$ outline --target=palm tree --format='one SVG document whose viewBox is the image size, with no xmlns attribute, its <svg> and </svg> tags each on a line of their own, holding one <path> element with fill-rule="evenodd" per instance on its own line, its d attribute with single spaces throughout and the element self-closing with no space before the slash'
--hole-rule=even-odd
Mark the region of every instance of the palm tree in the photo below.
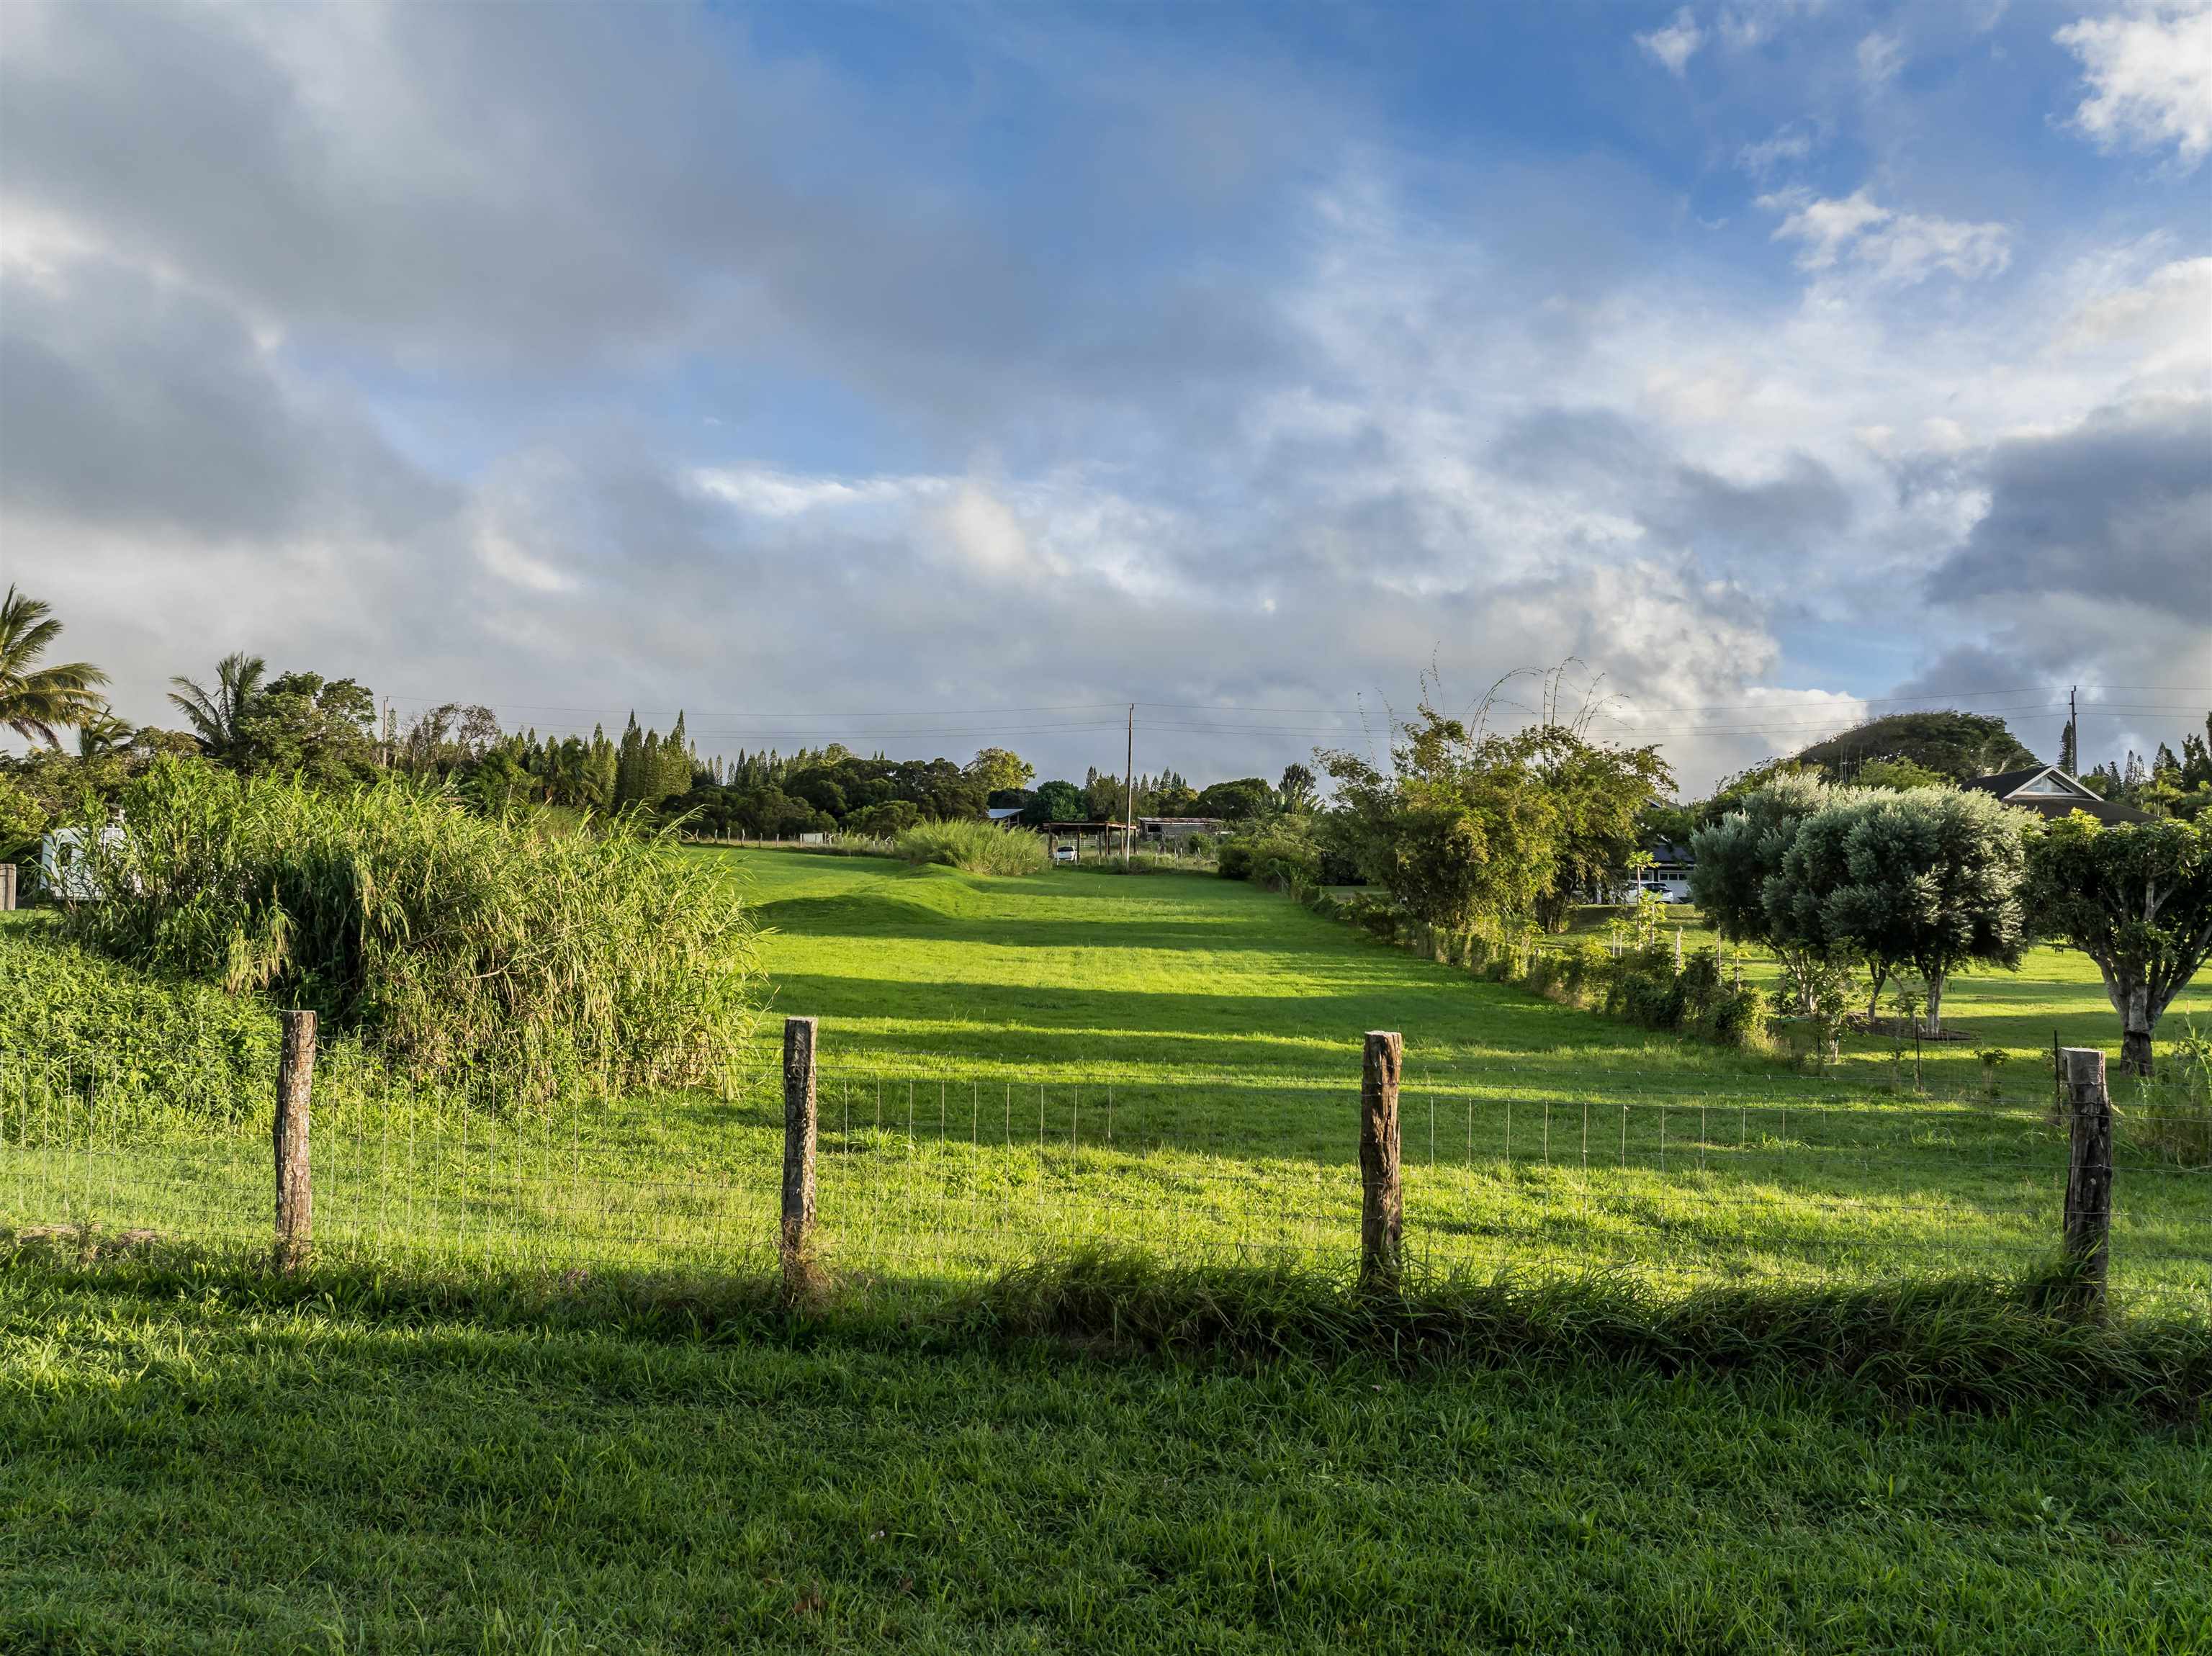
<svg viewBox="0 0 2212 1656">
<path fill-rule="evenodd" d="M 58 727 L 76 726 L 105 711 L 105 705 L 95 692 L 108 681 L 102 671 L 83 662 L 39 668 L 33 664 L 54 644 L 62 625 L 51 617 L 50 605 L 21 593 L 11 583 L 0 604 L 0 722 L 27 739 L 36 737 L 58 747 Z"/>
<path fill-rule="evenodd" d="M 78 731 L 78 757 L 90 761 L 128 750 L 137 732 L 130 723 L 115 716 L 104 703 L 96 713 L 81 721 Z"/>
<path fill-rule="evenodd" d="M 226 657 L 218 664 L 216 684 L 212 691 L 182 676 L 171 680 L 177 688 L 167 699 L 185 714 L 205 752 L 219 758 L 234 754 L 242 743 L 243 725 L 260 692 L 267 669 L 264 658 L 240 652 Z"/>
</svg>

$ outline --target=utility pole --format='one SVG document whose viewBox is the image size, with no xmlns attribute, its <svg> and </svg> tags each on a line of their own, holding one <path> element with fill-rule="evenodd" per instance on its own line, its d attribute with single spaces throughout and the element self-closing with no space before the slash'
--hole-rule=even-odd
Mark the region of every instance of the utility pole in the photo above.
<svg viewBox="0 0 2212 1656">
<path fill-rule="evenodd" d="M 1131 840 L 1133 832 L 1133 725 L 1134 703 L 1128 707 L 1127 745 L 1125 758 L 1125 800 L 1124 861 L 1125 871 L 1129 868 L 1131 858 Z"/>
</svg>

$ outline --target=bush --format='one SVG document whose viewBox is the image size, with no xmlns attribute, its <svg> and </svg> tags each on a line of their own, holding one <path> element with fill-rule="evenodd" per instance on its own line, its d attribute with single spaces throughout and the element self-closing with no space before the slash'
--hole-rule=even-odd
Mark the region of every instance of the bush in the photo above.
<svg viewBox="0 0 2212 1656">
<path fill-rule="evenodd" d="M 1346 906 L 1352 920 L 1371 937 L 1386 943 L 1394 943 L 1398 939 L 1401 927 L 1401 917 L 1393 905 L 1386 900 L 1370 898 L 1355 898 Z"/>
<path fill-rule="evenodd" d="M 1251 848 L 1249 842 L 1235 840 L 1224 841 L 1218 850 L 1216 868 L 1220 877 L 1235 880 L 1245 880 L 1250 878 L 1253 864 Z"/>
<path fill-rule="evenodd" d="M 216 984 L 234 994 L 261 991 L 317 1011 L 338 1028 L 379 1031 L 393 1053 L 424 1073 L 474 1069 L 501 1090 L 540 1095 L 572 1072 L 619 1088 L 721 1079 L 749 1038 L 757 967 L 750 924 L 725 883 L 664 840 L 593 822 L 551 834 L 524 816 L 472 816 L 453 796 L 397 779 L 336 794 L 267 774 L 246 779 L 196 761 L 164 759 L 126 786 L 118 803 L 122 828 L 88 858 L 106 900 L 76 907 L 65 922 L 74 938 L 135 967 Z"/>
<path fill-rule="evenodd" d="M 1036 834 L 1020 828 L 1005 828 L 981 821 L 950 821 L 918 825 L 899 834 L 891 846 L 892 854 L 915 864 L 950 866 L 970 873 L 1019 877 L 1045 871 L 1051 864 L 1045 842 Z"/>
<path fill-rule="evenodd" d="M 18 1115 L 35 1098 L 89 1101 L 95 1094 L 102 1108 L 179 1105 L 198 1118 L 240 1121 L 269 1107 L 281 1040 L 278 1019 L 253 996 L 234 997 L 212 986 L 155 980 L 64 940 L 58 926 L 25 919 L 0 925 L 0 1073 L 13 1077 Z"/>
</svg>

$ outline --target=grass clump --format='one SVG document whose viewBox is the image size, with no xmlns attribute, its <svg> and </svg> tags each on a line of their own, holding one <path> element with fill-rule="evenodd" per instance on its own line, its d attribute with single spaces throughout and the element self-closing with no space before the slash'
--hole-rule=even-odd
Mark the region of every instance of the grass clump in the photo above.
<svg viewBox="0 0 2212 1656">
<path fill-rule="evenodd" d="M 900 834 L 891 844 L 891 853 L 912 864 L 946 865 L 972 874 L 1018 876 L 1043 872 L 1051 864 L 1042 839 L 1028 830 L 1002 828 L 985 822 L 949 821 L 921 824 Z"/>
<path fill-rule="evenodd" d="M 165 761 L 134 781 L 120 799 L 120 825 L 91 859 L 105 901 L 78 906 L 64 922 L 73 938 L 131 966 L 313 1008 L 343 1028 L 374 1031 L 419 1071 L 483 1071 L 516 1093 L 543 1093 L 565 1075 L 582 1074 L 621 1089 L 705 1080 L 724 1074 L 749 1035 L 757 968 L 750 921 L 728 889 L 663 840 L 592 822 L 552 834 L 525 817 L 473 816 L 449 795 L 395 780 L 337 794 L 274 776 L 241 777 L 194 761 Z"/>
</svg>

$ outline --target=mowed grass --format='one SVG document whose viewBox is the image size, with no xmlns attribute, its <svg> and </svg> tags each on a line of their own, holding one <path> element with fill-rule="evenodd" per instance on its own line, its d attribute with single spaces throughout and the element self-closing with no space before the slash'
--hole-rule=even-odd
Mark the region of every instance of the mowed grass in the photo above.
<svg viewBox="0 0 2212 1656">
<path fill-rule="evenodd" d="M 835 1284 L 887 1289 L 808 1313 L 703 1317 L 642 1317 L 592 1296 L 610 1265 L 695 1277 L 762 1265 L 772 1230 L 781 1119 L 773 1079 L 517 1117 L 374 1090 L 338 1063 L 319 1081 L 314 1142 L 319 1272 L 289 1286 L 222 1261 L 223 1245 L 266 1246 L 266 1119 L 216 1134 L 184 1114 L 102 1107 L 99 1078 L 16 1074 L 0 1092 L 4 1217 L 152 1228 L 216 1248 L 72 1270 L 39 1243 L 0 1268 L 0 1649 L 32 1651 L 1795 1652 L 2193 1652 L 2212 1649 L 2212 1449 L 2201 1398 L 2144 1411 L 2084 1385 L 1938 1408 L 1867 1370 L 1657 1368 L 1595 1356 L 1480 1354 L 1482 1366 L 1341 1350 L 1332 1359 L 1143 1356 L 1109 1337 L 1033 1340 L 958 1314 L 963 1289 L 1060 1243 L 1107 1240 L 1195 1259 L 1273 1245 L 1340 1277 L 1357 1229 L 1351 1122 L 1361 1030 L 1401 1028 L 1409 1040 L 1409 1232 L 1431 1264 L 1478 1275 L 1598 1265 L 1661 1288 L 1956 1272 L 2043 1257 L 2055 1229 L 2063 1143 L 2036 1100 L 1906 1099 L 1632 1030 L 1430 965 L 1231 882 L 1064 874 L 1004 882 L 862 861 L 720 853 L 760 911 L 777 1005 L 823 1018 L 823 1244 Z M 2204 1259 L 2204 1180 L 2123 1164 L 2116 1279 L 2184 1307 Z"/>
<path fill-rule="evenodd" d="M 1886 1071 L 1803 1074 L 1780 1062 L 1644 1031 L 1419 959 L 1245 884 L 1202 877 L 1067 871 L 1000 879 L 873 859 L 703 850 L 760 919 L 775 1001 L 758 1029 L 758 1064 L 726 1092 L 569 1098 L 543 1112 L 505 1113 L 445 1095 L 365 1087 L 334 1059 L 319 1084 L 314 1145 L 317 1242 L 327 1252 L 568 1269 L 747 1270 L 765 1263 L 775 1236 L 782 1119 L 775 1046 L 784 1012 L 821 1018 L 820 1252 L 834 1278 L 858 1289 L 955 1288 L 1043 1255 L 1096 1244 L 1136 1247 L 1172 1262 L 1291 1261 L 1341 1275 L 1358 1236 L 1357 1093 L 1362 1032 L 1394 1028 L 1407 1042 L 1403 1118 L 1408 1249 L 1424 1269 L 1461 1275 L 1625 1271 L 1671 1292 L 1719 1283 L 1860 1283 L 1965 1272 L 2012 1276 L 2049 1262 L 2057 1248 L 2066 1146 L 2039 1084 L 1947 1096 L 1893 1093 Z M 270 1222 L 265 1119 L 217 1133 L 185 1116 L 104 1104 L 100 1076 L 0 1076 L 0 1216 L 250 1248 Z M 2212 1180 L 2123 1148 L 2112 1275 L 2122 1305 L 2199 1318 L 2212 1311 Z"/>
<path fill-rule="evenodd" d="M 1978 1053 L 1991 1047 L 2008 1054 L 1996 1071 L 1997 1085 L 2007 1094 L 2032 1094 L 2051 1083 L 2052 1044 L 2100 1049 L 2116 1065 L 2121 1029 L 2094 961 L 2077 950 L 2046 945 L 2027 950 L 2018 972 L 1978 968 L 1954 976 L 1946 986 L 1941 1016 L 1948 1040 L 1923 1041 L 1917 1056 L 1923 1085 L 1931 1091 L 1965 1091 L 1984 1087 L 1988 1077 Z M 1843 1038 L 1838 1077 L 1880 1085 L 1901 1072 L 1909 1083 L 1916 1059 L 1911 1039 L 1850 1032 Z M 1668 907 L 1659 936 L 1665 945 L 1680 930 L 1685 950 L 1717 947 L 1742 957 L 1746 980 L 1772 989 L 1781 975 L 1773 960 L 1757 949 L 1738 951 L 1722 943 L 1698 909 L 1686 905 Z M 2202 974 L 2177 996 L 2156 1031 L 2160 1049 L 2189 1027 L 2212 1036 L 2212 979 Z M 1565 941 L 1604 940 L 1617 910 L 1593 907 L 1577 911 Z M 1898 986 L 1891 982 L 1881 993 L 1881 1016 L 1892 1019 Z M 1852 1010 L 1864 1012 L 1868 992 L 1863 977 L 1852 999 Z M 2114 1074 L 2116 1096 L 2126 1100 L 2133 1084 Z"/>
<path fill-rule="evenodd" d="M 1130 1362 L 1039 1345 L 924 1350 L 887 1328 L 838 1335 L 764 1320 L 704 1341 L 466 1313 L 368 1312 L 327 1294 L 279 1301 L 224 1281 L 59 1276 L 0 1272 L 0 1649 L 105 1652 L 902 1650 L 926 1653 L 1374 1651 L 2187 1653 L 2212 1648 L 2212 1475 L 2203 1428 L 2075 1404 L 1984 1413 L 1917 1410 L 1847 1386 L 1589 1368 Z"/>
</svg>

